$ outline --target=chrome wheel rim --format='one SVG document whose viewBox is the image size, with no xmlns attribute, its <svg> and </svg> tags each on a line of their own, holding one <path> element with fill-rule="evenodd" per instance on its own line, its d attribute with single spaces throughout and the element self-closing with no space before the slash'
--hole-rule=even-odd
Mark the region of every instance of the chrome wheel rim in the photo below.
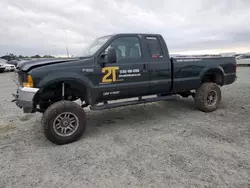
<svg viewBox="0 0 250 188">
<path fill-rule="evenodd" d="M 217 92 L 213 90 L 209 92 L 207 96 L 207 101 L 206 99 L 207 104 L 211 106 L 215 104 L 216 104 L 217 100 Z"/>
<path fill-rule="evenodd" d="M 64 137 L 70 136 L 76 132 L 79 126 L 79 121 L 76 115 L 70 112 L 64 112 L 60 114 L 59 114 L 55 119 L 53 123 L 53 128 L 56 134 L 57 134 Z"/>
</svg>

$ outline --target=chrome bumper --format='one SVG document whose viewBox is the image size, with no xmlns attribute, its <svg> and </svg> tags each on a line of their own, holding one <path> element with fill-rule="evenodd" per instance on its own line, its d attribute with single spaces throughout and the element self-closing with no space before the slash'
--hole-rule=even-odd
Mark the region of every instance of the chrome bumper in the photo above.
<svg viewBox="0 0 250 188">
<path fill-rule="evenodd" d="M 35 108 L 34 103 L 33 101 L 35 96 L 39 89 L 37 88 L 22 87 L 18 87 L 17 92 L 16 94 L 13 94 L 14 98 L 13 103 L 15 100 L 16 105 L 20 108 L 22 108 L 24 113 L 31 113 L 35 112 Z"/>
</svg>

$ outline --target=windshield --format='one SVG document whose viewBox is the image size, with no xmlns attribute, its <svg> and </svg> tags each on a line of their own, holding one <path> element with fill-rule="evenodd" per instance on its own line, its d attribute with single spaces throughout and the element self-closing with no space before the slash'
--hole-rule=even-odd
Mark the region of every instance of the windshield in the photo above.
<svg viewBox="0 0 250 188">
<path fill-rule="evenodd" d="M 91 56 L 101 48 L 101 46 L 102 46 L 111 38 L 110 34 L 109 36 L 105 36 L 98 38 L 97 38 L 93 41 L 92 42 L 90 45 L 86 45 L 88 46 L 84 49 L 83 53 L 83 56 Z"/>
<path fill-rule="evenodd" d="M 0 59 L 0 63 L 3 64 L 7 64 L 7 60 L 3 59 Z"/>
</svg>

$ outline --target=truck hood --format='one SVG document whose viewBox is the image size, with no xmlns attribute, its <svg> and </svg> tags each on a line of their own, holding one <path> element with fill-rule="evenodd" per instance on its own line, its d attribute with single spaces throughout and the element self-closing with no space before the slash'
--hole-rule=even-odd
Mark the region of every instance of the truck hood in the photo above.
<svg viewBox="0 0 250 188">
<path fill-rule="evenodd" d="M 50 59 L 45 59 L 33 60 L 21 62 L 17 65 L 17 69 L 20 70 L 25 71 L 25 72 L 30 70 L 31 69 L 42 66 L 53 64 L 57 64 L 67 62 L 76 61 L 80 59 L 78 58 L 54 58 Z"/>
</svg>

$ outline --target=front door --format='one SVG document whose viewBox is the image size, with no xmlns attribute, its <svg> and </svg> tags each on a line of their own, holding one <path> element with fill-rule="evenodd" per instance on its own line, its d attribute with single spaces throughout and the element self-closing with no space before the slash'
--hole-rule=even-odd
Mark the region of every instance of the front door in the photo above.
<svg viewBox="0 0 250 188">
<path fill-rule="evenodd" d="M 112 64 L 108 62 L 103 66 L 105 67 L 100 67 L 99 83 L 98 85 L 99 95 L 99 99 L 106 100 L 110 100 L 114 98 L 126 98 L 138 96 L 143 95 L 147 95 L 149 91 L 149 74 L 148 63 L 147 59 L 144 59 L 141 48 L 140 39 L 136 36 L 125 36 L 114 39 L 105 51 L 110 47 L 112 47 L 116 49 L 117 62 Z"/>
</svg>

